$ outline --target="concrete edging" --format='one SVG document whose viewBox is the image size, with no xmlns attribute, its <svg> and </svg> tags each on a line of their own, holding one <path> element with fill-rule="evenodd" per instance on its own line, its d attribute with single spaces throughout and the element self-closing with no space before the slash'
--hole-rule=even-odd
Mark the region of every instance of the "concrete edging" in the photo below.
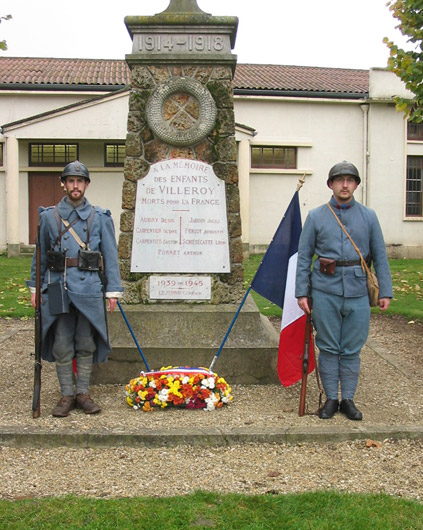
<svg viewBox="0 0 423 530">
<path fill-rule="evenodd" d="M 63 431 L 51 432 L 45 432 L 12 427 L 0 427 L 0 446 L 20 448 L 43 448 L 72 447 L 76 448 L 147 447 L 175 447 L 179 445 L 206 446 L 228 446 L 251 443 L 269 443 L 286 444 L 309 443 L 336 443 L 355 440 L 370 439 L 381 441 L 385 439 L 418 439 L 423 438 L 423 426 L 417 425 L 409 425 L 389 426 L 383 426 L 364 427 L 356 426 L 349 428 L 334 426 L 330 428 L 325 427 L 292 428 L 272 430 L 265 432 L 248 429 L 236 429 L 224 432 L 217 429 L 205 432 L 200 431 L 196 432 L 155 430 L 143 433 L 117 433 L 96 431 L 80 433 L 72 433 Z"/>
</svg>

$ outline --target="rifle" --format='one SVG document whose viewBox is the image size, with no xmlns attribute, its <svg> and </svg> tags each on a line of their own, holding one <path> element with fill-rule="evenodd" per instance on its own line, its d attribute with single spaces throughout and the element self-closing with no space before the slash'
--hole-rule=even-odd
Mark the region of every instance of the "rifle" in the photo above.
<svg viewBox="0 0 423 530">
<path fill-rule="evenodd" d="M 313 325 L 312 322 L 311 310 L 312 308 L 312 300 L 309 296 L 308 301 L 310 311 L 307 315 L 306 323 L 305 328 L 304 347 L 302 359 L 302 376 L 300 396 L 299 411 L 299 417 L 303 416 L 305 412 L 306 392 L 308 372 L 310 356 L 310 346 L 312 330 Z"/>
<path fill-rule="evenodd" d="M 32 408 L 33 414 L 33 418 L 36 418 L 40 417 L 40 402 L 41 380 L 41 302 L 41 254 L 40 231 L 40 226 L 38 226 L 36 245 L 36 279 L 35 318 L 35 349 L 34 380 L 34 387 Z"/>
</svg>

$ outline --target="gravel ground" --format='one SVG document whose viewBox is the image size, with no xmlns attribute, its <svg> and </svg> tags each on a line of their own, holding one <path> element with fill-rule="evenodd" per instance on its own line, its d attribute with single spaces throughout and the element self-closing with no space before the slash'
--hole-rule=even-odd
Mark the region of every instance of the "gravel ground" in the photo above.
<svg viewBox="0 0 423 530">
<path fill-rule="evenodd" d="M 423 500 L 423 476 L 421 465 L 423 440 L 378 440 L 373 444 L 362 441 L 319 444 L 244 444 L 227 447 L 123 448 L 99 449 L 54 448 L 36 449 L 0 447 L 0 498 L 10 499 L 67 494 L 103 497 L 149 495 L 164 496 L 187 493 L 200 489 L 212 491 L 255 493 L 278 492 L 282 493 L 334 488 L 341 491 L 364 492 L 383 491 L 390 494 Z M 185 429 L 189 432 L 202 432 L 218 427 L 223 430 L 237 428 L 268 431 L 274 428 L 322 426 L 322 420 L 312 414 L 318 403 L 318 392 L 314 377 L 309 378 L 307 402 L 310 414 L 298 418 L 299 384 L 286 389 L 277 385 L 255 386 L 233 385 L 234 400 L 228 407 L 212 412 L 173 409 L 148 413 L 133 410 L 126 405 L 123 385 L 92 386 L 92 396 L 104 408 L 100 415 L 90 416 L 74 410 L 68 418 L 60 419 L 51 417 L 51 409 L 59 397 L 54 365 L 44 362 L 41 400 L 43 416 L 34 420 L 31 416 L 33 358 L 28 355 L 33 348 L 33 327 L 31 321 L 0 320 L 0 356 L 2 363 L 0 374 L 0 430 L 12 427 L 45 432 L 85 432 L 136 433 L 159 430 Z M 365 416 L 359 426 L 423 426 L 423 324 L 411 324 L 399 317 L 373 314 L 368 345 L 363 349 L 361 378 L 355 401 Z M 352 422 L 338 414 L 323 425 L 351 426 Z M 169 470 L 181 470 L 181 480 L 169 480 Z M 132 480 L 139 472 L 142 464 L 142 481 Z"/>
</svg>

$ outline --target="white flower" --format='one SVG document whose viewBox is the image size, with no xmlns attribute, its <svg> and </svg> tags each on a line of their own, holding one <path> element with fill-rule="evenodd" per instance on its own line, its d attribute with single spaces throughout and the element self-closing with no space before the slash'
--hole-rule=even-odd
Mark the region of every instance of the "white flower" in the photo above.
<svg viewBox="0 0 423 530">
<path fill-rule="evenodd" d="M 186 376 L 182 379 L 182 384 L 188 384 L 189 382 L 189 378 L 190 377 Z"/>
<path fill-rule="evenodd" d="M 158 395 L 158 399 L 163 402 L 165 402 L 167 401 L 168 395 L 169 390 L 167 389 L 163 389 L 159 391 Z"/>
<path fill-rule="evenodd" d="M 211 411 L 215 409 L 214 401 L 212 400 L 207 398 L 205 401 L 206 402 L 206 406 L 204 410 L 209 411 Z"/>
<path fill-rule="evenodd" d="M 209 377 L 208 380 L 208 386 L 211 390 L 212 389 L 215 387 L 215 381 L 214 377 Z"/>
<path fill-rule="evenodd" d="M 226 404 L 227 402 L 228 404 L 230 400 L 229 396 L 225 396 L 221 398 L 222 402 Z"/>
<path fill-rule="evenodd" d="M 206 388 L 208 387 L 208 379 L 203 379 L 201 383 L 202 386 Z"/>
<path fill-rule="evenodd" d="M 149 383 L 149 387 L 156 388 L 156 384 L 154 380 Z"/>
<path fill-rule="evenodd" d="M 138 405 L 134 405 L 133 408 L 134 410 L 138 410 L 139 406 Z"/>
</svg>

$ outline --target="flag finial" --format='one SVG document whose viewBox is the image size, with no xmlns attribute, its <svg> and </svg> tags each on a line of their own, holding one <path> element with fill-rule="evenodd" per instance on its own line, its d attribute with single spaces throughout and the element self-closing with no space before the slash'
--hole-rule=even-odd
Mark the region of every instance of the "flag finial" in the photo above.
<svg viewBox="0 0 423 530">
<path fill-rule="evenodd" d="M 304 173 L 301 178 L 300 178 L 298 183 L 297 186 L 297 191 L 299 191 L 303 185 L 304 185 L 305 181 L 306 174 Z"/>
</svg>

